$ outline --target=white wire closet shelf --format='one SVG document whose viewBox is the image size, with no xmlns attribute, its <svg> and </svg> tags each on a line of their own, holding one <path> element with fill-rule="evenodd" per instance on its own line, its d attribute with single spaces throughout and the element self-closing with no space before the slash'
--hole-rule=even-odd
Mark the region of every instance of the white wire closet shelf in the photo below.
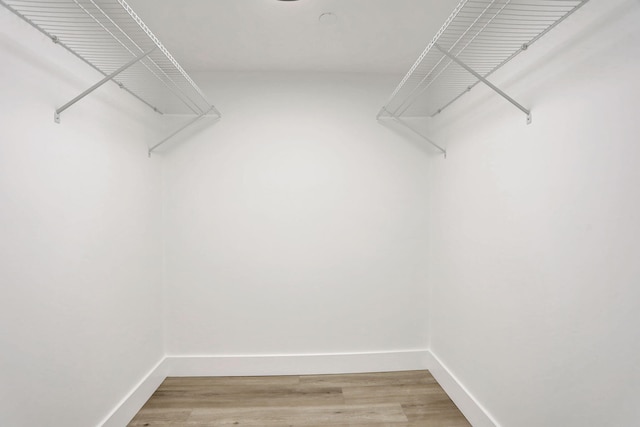
<svg viewBox="0 0 640 427">
<path fill-rule="evenodd" d="M 1 4 L 50 38 L 53 42 L 62 46 L 105 76 L 101 81 L 56 110 L 54 118 L 59 123 L 61 113 L 101 85 L 111 80 L 157 112 L 163 114 L 193 115 L 194 119 L 151 148 L 150 152 L 198 119 L 207 116 L 220 117 L 220 113 L 206 98 L 204 94 L 164 46 L 124 0 L 0 0 Z"/>
<path fill-rule="evenodd" d="M 377 118 L 390 117 L 407 126 L 401 117 L 434 117 L 480 83 L 486 84 L 526 114 L 527 122 L 531 122 L 531 112 L 490 82 L 488 77 L 585 4 L 589 0 L 462 0 L 457 6 L 402 80 L 379 113 Z M 425 139 L 445 154 L 445 150 L 420 134 Z"/>
</svg>

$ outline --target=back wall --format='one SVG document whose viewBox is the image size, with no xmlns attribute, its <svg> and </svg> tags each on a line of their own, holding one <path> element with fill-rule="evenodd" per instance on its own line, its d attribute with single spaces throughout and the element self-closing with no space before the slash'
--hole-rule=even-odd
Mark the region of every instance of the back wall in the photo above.
<svg viewBox="0 0 640 427">
<path fill-rule="evenodd" d="M 226 74 L 195 74 L 197 80 L 226 116 L 214 126 L 203 123 L 179 145 L 172 146 L 164 155 L 165 219 L 165 317 L 167 354 L 172 355 L 246 355 L 390 352 L 427 348 L 428 291 L 424 261 L 427 243 L 426 153 L 393 130 L 377 123 L 374 117 L 398 78 L 388 76 L 230 73 Z"/>
</svg>

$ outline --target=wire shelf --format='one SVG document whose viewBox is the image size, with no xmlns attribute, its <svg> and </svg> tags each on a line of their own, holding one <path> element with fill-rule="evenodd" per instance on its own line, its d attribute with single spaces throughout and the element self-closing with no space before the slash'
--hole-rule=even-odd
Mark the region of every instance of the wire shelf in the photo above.
<svg viewBox="0 0 640 427">
<path fill-rule="evenodd" d="M 202 116 L 212 113 L 221 116 L 198 87 L 151 31 L 124 0 L 0 0 L 1 4 L 107 77 L 117 72 L 112 80 L 153 109 L 162 114 L 186 114 Z M 131 65 L 117 74 L 126 64 Z"/>
<path fill-rule="evenodd" d="M 433 117 L 449 106 L 481 81 L 490 85 L 486 78 L 512 59 L 586 3 L 589 0 L 462 0 L 394 91 L 378 117 L 426 116 Z M 528 111 L 493 86 L 503 96 L 530 116 Z"/>
</svg>

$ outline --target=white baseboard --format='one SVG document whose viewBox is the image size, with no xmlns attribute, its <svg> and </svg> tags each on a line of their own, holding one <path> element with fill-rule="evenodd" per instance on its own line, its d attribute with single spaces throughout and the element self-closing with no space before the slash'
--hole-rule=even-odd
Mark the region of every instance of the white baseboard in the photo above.
<svg viewBox="0 0 640 427">
<path fill-rule="evenodd" d="M 166 358 L 163 358 L 150 371 L 130 392 L 105 419 L 100 425 L 103 427 L 121 427 L 126 426 L 142 407 L 168 375 L 167 370 Z"/>
<path fill-rule="evenodd" d="M 428 368 L 430 372 L 471 424 L 475 427 L 499 427 L 499 425 L 486 409 L 483 407 L 442 362 L 437 356 L 428 350 Z"/>
<path fill-rule="evenodd" d="M 247 356 L 240 355 L 228 356 L 167 356 L 168 376 L 259 376 L 282 375 L 327 374 L 377 372 L 427 369 L 428 355 L 428 350 L 410 350 L 404 351 L 355 353 L 323 354 L 282 355 L 269 355 Z"/>
<path fill-rule="evenodd" d="M 126 425 L 135 415 L 167 376 L 259 376 L 383 372 L 428 369 L 449 396 L 474 427 L 500 427 L 488 412 L 467 390 L 435 354 L 428 350 L 409 350 L 407 351 L 325 354 L 280 355 L 239 356 L 168 356 L 159 362 L 117 406 L 102 423 L 101 427 L 121 427 Z"/>
</svg>

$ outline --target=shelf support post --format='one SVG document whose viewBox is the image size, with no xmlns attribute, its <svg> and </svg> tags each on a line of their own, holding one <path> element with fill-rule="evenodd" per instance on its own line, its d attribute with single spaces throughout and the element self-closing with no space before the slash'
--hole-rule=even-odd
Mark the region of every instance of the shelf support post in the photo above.
<svg viewBox="0 0 640 427">
<path fill-rule="evenodd" d="M 450 59 L 470 73 L 482 82 L 500 95 L 527 115 L 527 124 L 530 124 L 532 120 L 531 116 L 531 112 L 500 89 L 470 67 L 450 52 L 443 48 L 438 44 L 434 42 L 434 46 L 442 53 Z"/>
<path fill-rule="evenodd" d="M 212 111 L 213 111 L 217 114 L 216 121 L 220 119 L 220 115 L 214 107 L 212 106 L 210 110 L 203 112 L 186 123 L 166 137 L 156 144 L 150 148 L 149 148 L 148 152 L 149 158 L 153 151 L 165 143 L 176 135 L 184 130 L 202 118 L 206 116 Z"/>
<path fill-rule="evenodd" d="M 119 74 L 132 66 L 152 53 L 156 49 L 155 47 L 134 58 L 130 61 L 122 66 L 112 73 L 106 76 L 101 80 L 62 106 L 57 109 L 54 114 L 54 119 L 55 123 L 60 123 L 60 114 L 64 111 L 89 94 L 104 84 L 113 79 Z"/>
</svg>

